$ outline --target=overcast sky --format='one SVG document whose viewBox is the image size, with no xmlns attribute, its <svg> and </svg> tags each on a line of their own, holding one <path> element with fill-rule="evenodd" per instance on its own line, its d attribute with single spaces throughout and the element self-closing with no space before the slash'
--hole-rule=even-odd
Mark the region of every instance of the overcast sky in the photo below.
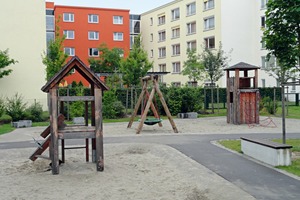
<svg viewBox="0 0 300 200">
<path fill-rule="evenodd" d="M 61 5 L 82 6 L 90 7 L 111 8 L 128 9 L 130 10 L 130 14 L 140 14 L 150 10 L 157 7 L 173 1 L 174 0 L 48 0 L 56 3 L 54 4 L 57 5 Z"/>
</svg>

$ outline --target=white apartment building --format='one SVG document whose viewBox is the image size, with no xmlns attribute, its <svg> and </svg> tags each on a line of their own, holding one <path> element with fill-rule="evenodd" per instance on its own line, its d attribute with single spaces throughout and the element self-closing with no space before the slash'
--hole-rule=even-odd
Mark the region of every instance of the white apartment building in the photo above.
<svg viewBox="0 0 300 200">
<path fill-rule="evenodd" d="M 267 52 L 263 47 L 261 42 L 263 19 L 266 9 L 265 4 L 267 0 L 256 1 L 254 0 L 176 0 L 169 3 L 144 13 L 141 16 L 141 31 L 144 48 L 148 53 L 149 57 L 154 63 L 153 71 L 160 72 L 166 71 L 171 72 L 163 77 L 163 81 L 168 84 L 183 85 L 189 81 L 187 76 L 181 74 L 184 62 L 187 58 L 187 48 L 196 48 L 198 53 L 202 52 L 203 46 L 210 48 L 219 48 L 220 41 L 225 52 L 230 53 L 229 67 L 239 62 L 245 62 L 262 68 L 259 73 L 259 86 L 267 87 L 276 85 L 276 80 L 265 73 L 263 69 Z M 225 76 L 217 84 L 222 87 L 225 87 Z"/>
<path fill-rule="evenodd" d="M 23 1 L 17 0 L 1 1 L 1 8 L 0 17 L 1 21 L 0 42 L 0 49 L 3 50 L 9 49 L 9 56 L 19 62 L 4 69 L 12 69 L 13 71 L 11 74 L 0 79 L 0 96 L 7 97 L 11 97 L 17 93 L 23 96 L 30 106 L 35 101 L 40 102 L 44 105 L 44 109 L 46 109 L 46 102 L 47 98 L 46 94 L 41 91 L 41 87 L 45 84 L 45 67 L 42 63 L 42 54 L 46 49 L 46 41 L 45 8 L 45 1 L 41 0 L 29 0 Z"/>
</svg>

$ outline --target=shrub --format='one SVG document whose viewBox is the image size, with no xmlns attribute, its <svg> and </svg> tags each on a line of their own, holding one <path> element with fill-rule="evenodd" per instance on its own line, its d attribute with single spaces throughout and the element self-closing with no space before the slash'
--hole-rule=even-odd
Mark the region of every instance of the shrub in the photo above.
<svg viewBox="0 0 300 200">
<path fill-rule="evenodd" d="M 28 119 L 32 120 L 34 122 L 39 122 L 43 121 L 43 111 L 41 103 L 37 102 L 39 103 L 35 103 L 30 106 L 26 111 L 27 111 Z"/>
<path fill-rule="evenodd" d="M 6 98 L 7 101 L 6 108 L 5 110 L 8 115 L 11 116 L 13 121 L 16 121 L 25 119 L 26 115 L 26 103 L 24 103 L 23 96 L 16 93 L 13 97 L 9 98 Z"/>
<path fill-rule="evenodd" d="M 84 112 L 85 110 L 84 106 L 84 102 L 78 101 L 76 102 L 72 102 L 70 105 L 70 117 L 72 118 L 76 117 L 80 117 L 84 116 Z"/>
<path fill-rule="evenodd" d="M 112 91 L 107 91 L 104 93 L 103 100 L 103 118 L 110 119 L 114 119 L 120 117 L 124 117 L 125 115 L 125 111 L 124 113 L 125 108 L 121 101 L 118 101 L 116 96 L 115 91 L 111 90 Z"/>
<path fill-rule="evenodd" d="M 4 114 L 5 110 L 5 102 L 3 97 L 0 97 L 0 117 Z"/>
<path fill-rule="evenodd" d="M 269 97 L 264 97 L 262 101 L 263 103 L 264 108 L 265 108 L 268 113 L 273 115 L 276 114 L 278 106 L 276 101 L 274 104 L 274 101 Z"/>
<path fill-rule="evenodd" d="M 12 118 L 8 115 L 5 114 L 1 116 L 0 119 L 0 124 L 8 124 L 12 122 Z"/>
</svg>

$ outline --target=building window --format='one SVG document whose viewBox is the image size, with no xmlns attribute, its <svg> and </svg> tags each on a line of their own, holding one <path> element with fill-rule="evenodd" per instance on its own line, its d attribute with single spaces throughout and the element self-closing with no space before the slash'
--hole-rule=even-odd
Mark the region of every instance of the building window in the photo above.
<svg viewBox="0 0 300 200">
<path fill-rule="evenodd" d="M 263 16 L 261 18 L 261 27 L 264 28 L 266 27 L 266 18 L 267 17 Z"/>
<path fill-rule="evenodd" d="M 158 24 L 160 25 L 165 24 L 165 15 L 161 16 L 159 16 L 158 19 Z"/>
<path fill-rule="evenodd" d="M 214 7 L 214 0 L 204 0 L 204 10 L 207 10 L 215 8 Z"/>
<path fill-rule="evenodd" d="M 206 18 L 204 20 L 204 30 L 209 30 L 214 28 L 215 26 L 215 20 L 213 15 L 212 17 Z"/>
<path fill-rule="evenodd" d="M 88 23 L 98 23 L 99 21 L 99 16 L 94 14 L 89 14 L 88 17 Z"/>
<path fill-rule="evenodd" d="M 180 87 L 181 86 L 181 82 L 173 82 L 170 84 L 174 87 Z"/>
<path fill-rule="evenodd" d="M 163 47 L 159 48 L 159 58 L 165 58 L 166 56 L 166 47 Z"/>
<path fill-rule="evenodd" d="M 113 35 L 113 40 L 116 41 L 123 41 L 123 33 L 121 32 L 114 32 Z"/>
<path fill-rule="evenodd" d="M 153 18 L 151 16 L 150 20 L 150 24 L 152 27 L 153 23 Z"/>
<path fill-rule="evenodd" d="M 75 48 L 69 47 L 65 47 L 64 49 L 64 53 L 68 55 L 69 56 L 75 56 Z"/>
<path fill-rule="evenodd" d="M 190 50 L 196 50 L 197 49 L 197 45 L 196 40 L 192 41 L 187 42 L 187 49 Z"/>
<path fill-rule="evenodd" d="M 89 56 L 91 57 L 95 57 L 99 56 L 99 50 L 96 48 L 89 48 Z"/>
<path fill-rule="evenodd" d="M 266 56 L 261 56 L 261 69 L 265 69 L 267 64 L 266 61 Z"/>
<path fill-rule="evenodd" d="M 180 62 L 174 62 L 173 64 L 172 62 L 173 73 L 180 73 L 181 72 L 180 67 Z"/>
<path fill-rule="evenodd" d="M 180 28 L 178 27 L 174 28 L 172 30 L 172 38 L 179 38 L 180 36 Z"/>
<path fill-rule="evenodd" d="M 74 39 L 75 37 L 74 31 L 72 30 L 64 30 L 63 33 L 65 35 L 66 39 Z"/>
<path fill-rule="evenodd" d="M 196 33 L 196 22 L 190 22 L 192 23 L 188 23 L 187 26 L 187 34 L 190 35 L 188 34 L 192 34 Z"/>
<path fill-rule="evenodd" d="M 166 33 L 164 29 L 162 32 L 161 30 L 158 34 L 159 38 L 159 42 L 165 41 L 166 39 Z"/>
<path fill-rule="evenodd" d="M 261 0 L 261 9 L 266 9 L 268 1 L 269 0 Z"/>
<path fill-rule="evenodd" d="M 166 64 L 159 64 L 159 72 L 166 72 Z"/>
<path fill-rule="evenodd" d="M 55 32 L 46 32 L 46 39 L 47 47 L 49 47 L 50 41 L 54 41 L 55 36 L 54 33 Z"/>
<path fill-rule="evenodd" d="M 261 48 L 264 49 L 265 49 L 266 44 L 265 39 L 264 41 L 262 37 L 261 42 Z"/>
<path fill-rule="evenodd" d="M 261 79 L 262 83 L 262 87 L 265 88 L 266 84 L 266 80 L 265 79 Z"/>
<path fill-rule="evenodd" d="M 99 40 L 99 32 L 95 31 L 89 31 L 88 34 L 88 39 L 91 40 Z"/>
<path fill-rule="evenodd" d="M 140 32 L 140 20 L 130 20 L 130 33 L 133 34 L 139 34 Z"/>
<path fill-rule="evenodd" d="M 46 18 L 46 30 L 49 31 L 54 31 L 55 29 L 55 24 L 54 26 L 55 22 L 54 17 L 53 15 L 47 15 Z"/>
<path fill-rule="evenodd" d="M 209 38 L 204 38 L 205 46 L 205 48 L 209 48 L 210 49 L 215 48 L 215 37 L 207 37 Z"/>
<path fill-rule="evenodd" d="M 172 54 L 173 56 L 177 56 L 180 55 L 180 44 L 174 44 L 176 45 L 172 45 Z"/>
<path fill-rule="evenodd" d="M 187 16 L 194 15 L 196 12 L 196 2 L 194 2 L 187 5 Z"/>
<path fill-rule="evenodd" d="M 296 85 L 294 83 L 292 86 L 292 90 L 295 92 L 296 89 Z M 296 82 L 296 78 L 292 78 L 292 82 Z"/>
<path fill-rule="evenodd" d="M 151 33 L 150 36 L 150 42 L 153 42 L 153 33 Z"/>
<path fill-rule="evenodd" d="M 123 24 L 123 16 L 113 16 L 113 24 Z"/>
<path fill-rule="evenodd" d="M 178 8 L 174 9 L 171 11 L 172 18 L 172 21 L 177 20 L 180 18 L 180 9 Z"/>
<path fill-rule="evenodd" d="M 150 57 L 153 58 L 154 54 L 153 49 L 151 49 L 150 52 Z"/>
<path fill-rule="evenodd" d="M 63 21 L 66 22 L 74 22 L 74 14 L 72 13 L 63 13 Z"/>
</svg>

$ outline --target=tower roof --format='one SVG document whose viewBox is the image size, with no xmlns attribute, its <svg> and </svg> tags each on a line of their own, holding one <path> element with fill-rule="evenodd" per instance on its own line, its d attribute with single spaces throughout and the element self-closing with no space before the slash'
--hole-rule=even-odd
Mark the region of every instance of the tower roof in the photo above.
<svg viewBox="0 0 300 200">
<path fill-rule="evenodd" d="M 224 69 L 224 70 L 233 71 L 236 69 L 245 70 L 246 70 L 260 69 L 260 67 L 256 66 L 255 66 L 244 62 L 240 62 L 234 65 Z"/>
</svg>

